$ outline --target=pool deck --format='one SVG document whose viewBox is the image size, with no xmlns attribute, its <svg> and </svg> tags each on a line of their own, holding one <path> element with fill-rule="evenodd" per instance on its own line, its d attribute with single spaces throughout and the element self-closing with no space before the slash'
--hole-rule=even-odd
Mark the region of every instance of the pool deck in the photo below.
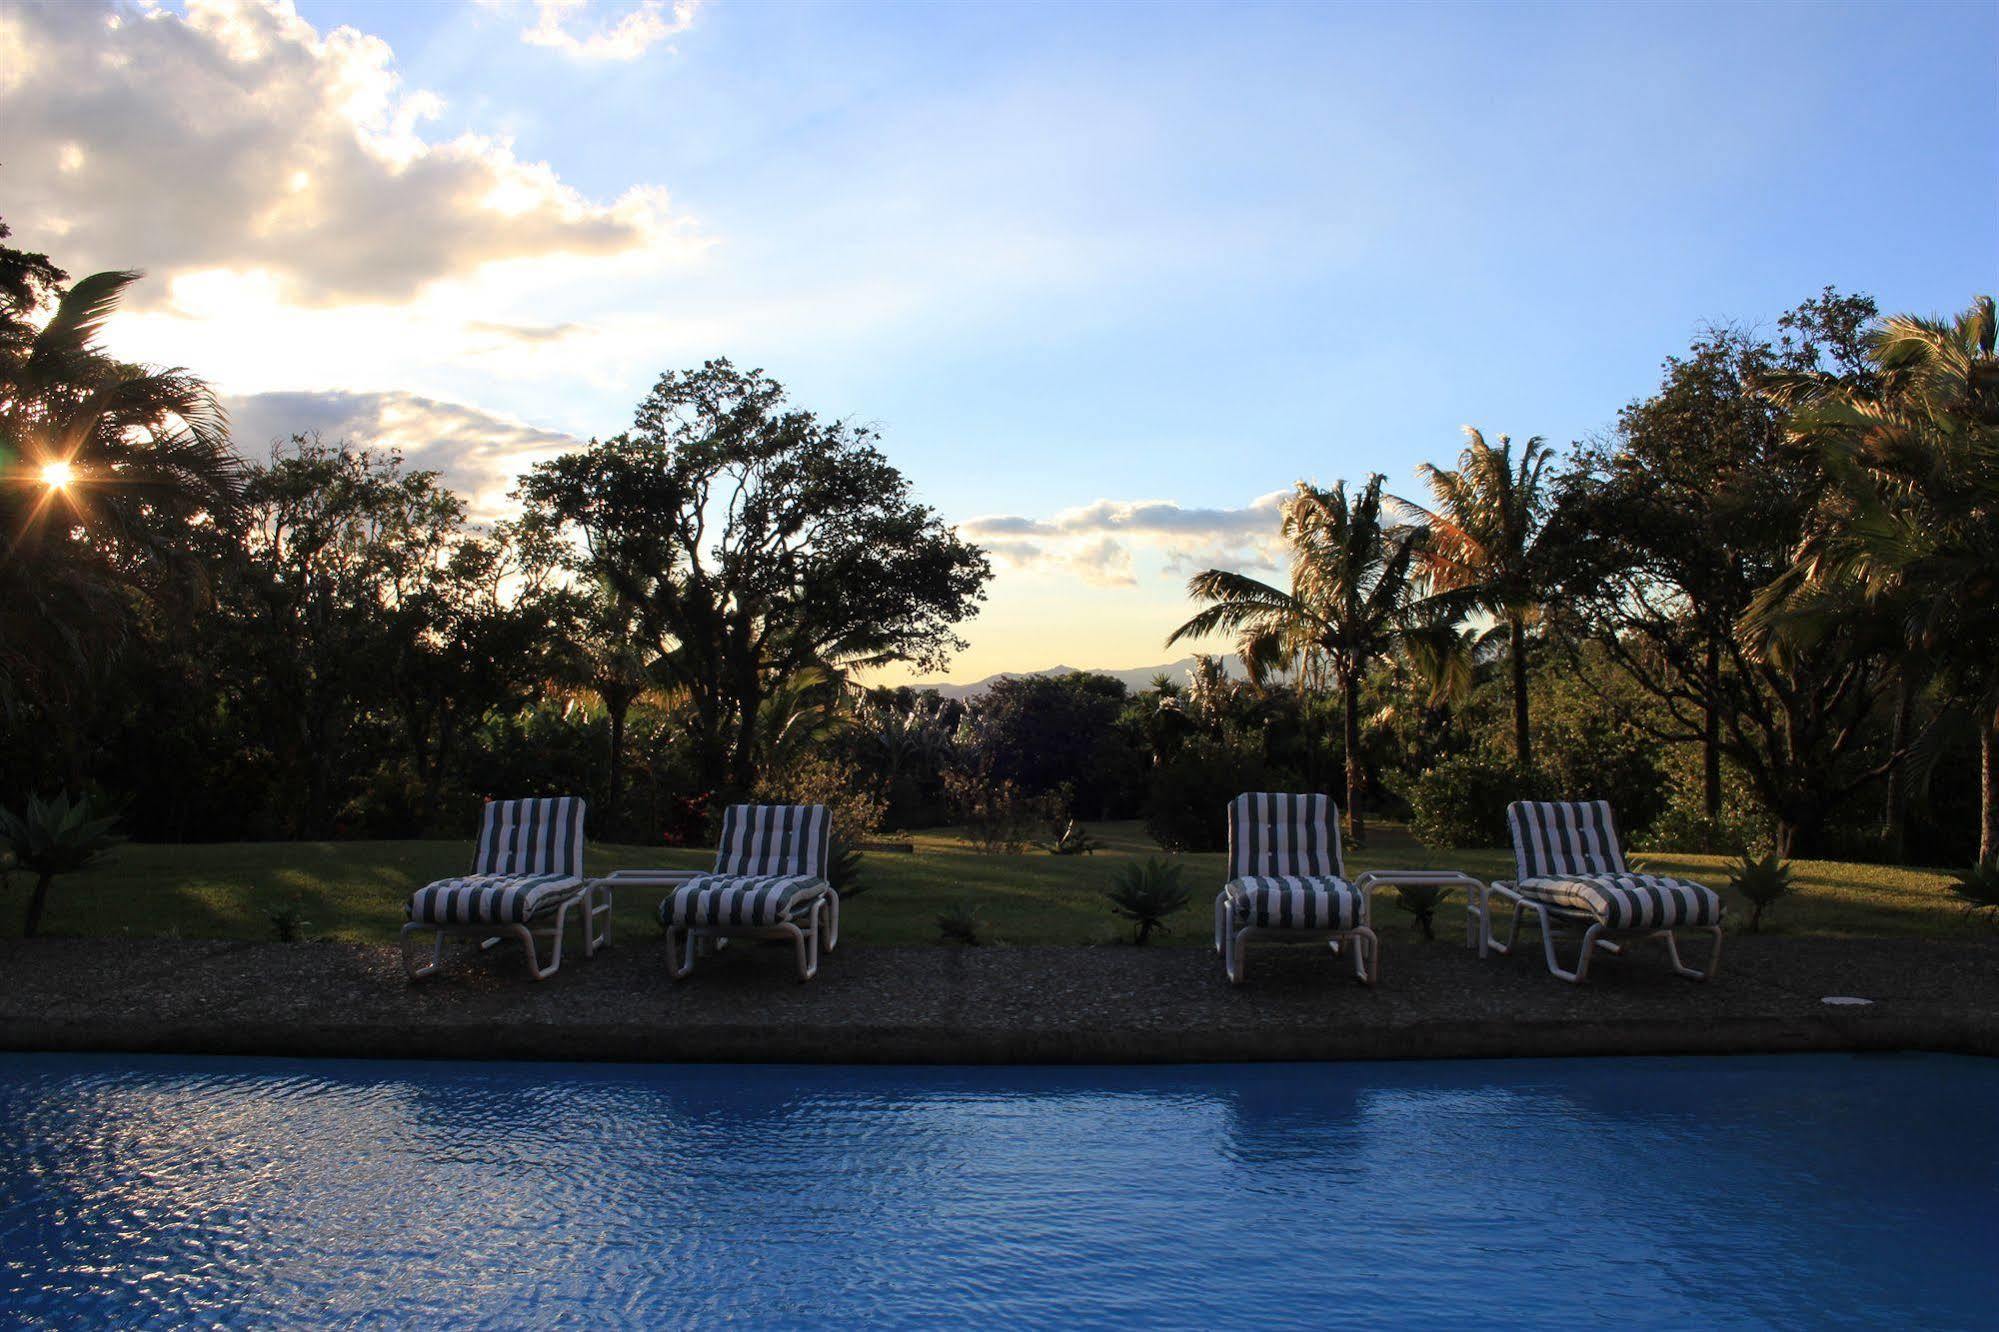
<svg viewBox="0 0 1999 1332">
<path fill-rule="evenodd" d="M 702 962 L 690 980 L 671 982 L 658 938 L 628 938 L 594 958 L 572 957 L 549 982 L 530 981 L 516 951 L 453 955 L 443 975 L 410 985 L 390 948 L 347 944 L 85 939 L 0 941 L 0 1049 L 335 1056 L 674 1061 L 1116 1063 L 1917 1049 L 1999 1055 L 1999 941 L 1841 940 L 1764 936 L 1730 938 L 1719 978 L 1703 985 L 1672 976 L 1655 943 L 1626 958 L 1599 957 L 1585 986 L 1569 986 L 1546 974 L 1537 949 L 1481 961 L 1455 941 L 1388 937 L 1380 985 L 1369 991 L 1322 948 L 1274 947 L 1252 950 L 1247 985 L 1230 988 L 1212 952 L 1188 947 L 844 948 L 826 959 L 815 982 L 799 985 L 785 948 L 740 946 Z M 1826 1006 L 1829 994 L 1873 998 L 1868 1007 Z"/>
</svg>

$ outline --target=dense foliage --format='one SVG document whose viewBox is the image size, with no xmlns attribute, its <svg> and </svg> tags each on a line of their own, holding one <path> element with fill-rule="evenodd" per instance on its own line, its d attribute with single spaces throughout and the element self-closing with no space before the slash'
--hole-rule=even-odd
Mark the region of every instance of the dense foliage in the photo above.
<svg viewBox="0 0 1999 1332">
<path fill-rule="evenodd" d="M 1999 371 L 1989 299 L 1954 320 L 1879 317 L 1871 300 L 1826 290 L 1778 319 L 1772 332 L 1707 329 L 1603 433 L 1563 451 L 1470 430 L 1455 464 L 1423 467 L 1421 503 L 1395 497 L 1382 477 L 1295 489 L 1282 516 L 1288 575 L 1270 582 L 1218 567 L 1192 578 L 1193 612 L 1168 640 L 1229 638 L 1237 652 L 1138 690 L 1095 673 L 1007 678 L 972 699 L 863 685 L 870 667 L 941 668 L 991 576 L 986 558 L 915 498 L 871 431 L 798 408 L 770 376 L 720 360 L 660 377 L 625 431 L 537 465 L 522 482 L 516 520 L 478 523 L 438 477 L 369 442 L 295 437 L 252 459 L 236 450 L 209 389 L 189 371 L 116 363 L 97 337 L 135 273 L 68 278 L 45 255 L 0 246 L 0 808 L 65 791 L 110 808 L 142 839 L 384 837 L 468 831 L 484 796 L 582 792 L 598 838 L 700 840 L 728 798 L 807 799 L 835 805 L 844 867 L 880 831 L 956 822 L 988 850 L 1089 849 L 1074 820 L 1139 819 L 1168 851 L 1220 849 L 1227 800 L 1245 788 L 1334 791 L 1357 841 L 1370 815 L 1407 819 L 1428 842 L 1500 844 L 1506 801 L 1529 794 L 1610 799 L 1631 846 L 1965 862 L 1999 845 Z"/>
</svg>

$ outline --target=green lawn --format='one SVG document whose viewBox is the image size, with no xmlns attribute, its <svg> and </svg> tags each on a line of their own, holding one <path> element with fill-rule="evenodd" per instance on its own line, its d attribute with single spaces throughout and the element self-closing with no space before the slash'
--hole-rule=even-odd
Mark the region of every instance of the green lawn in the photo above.
<svg viewBox="0 0 1999 1332">
<path fill-rule="evenodd" d="M 43 925 L 46 934 L 258 939 L 274 937 L 269 912 L 296 903 L 310 937 L 376 942 L 394 939 L 409 892 L 431 879 L 464 872 L 470 861 L 470 843 L 444 841 L 121 846 L 101 868 L 58 880 Z M 1127 936 L 1101 897 L 1120 863 L 1157 852 L 1136 823 L 1094 826 L 1104 849 L 1083 857 L 982 855 L 971 850 L 948 829 L 916 834 L 914 854 L 869 853 L 863 870 L 864 891 L 843 914 L 843 940 L 866 944 L 935 943 L 937 912 L 961 901 L 975 905 L 994 943 L 1106 944 Z M 1973 937 L 1983 932 L 1961 920 L 1942 873 L 1904 868 L 1801 860 L 1795 866 L 1797 891 L 1766 914 L 1765 929 L 1790 934 Z M 1350 858 L 1349 869 L 1431 866 L 1461 868 L 1487 879 L 1510 873 L 1510 854 L 1496 850 L 1429 852 L 1396 827 L 1371 828 L 1371 846 Z M 1193 901 L 1172 922 L 1165 944 L 1200 945 L 1209 939 L 1212 897 L 1221 882 L 1221 854 L 1180 856 Z M 588 857 L 591 872 L 641 865 L 705 866 L 711 853 L 596 845 Z M 625 939 L 652 937 L 658 893 L 630 889 L 618 898 L 617 927 Z M 1723 885 L 1721 857 L 1662 855 L 1643 858 L 1650 868 Z M 0 934 L 17 935 L 31 885 L 18 872 L 0 892 Z M 1377 905 L 1376 923 L 1391 933 L 1411 928 L 1388 894 Z M 1454 903 L 1438 918 L 1441 937 L 1461 937 L 1462 917 Z M 1739 929 L 1748 919 L 1743 903 L 1730 902 L 1732 923 Z"/>
</svg>

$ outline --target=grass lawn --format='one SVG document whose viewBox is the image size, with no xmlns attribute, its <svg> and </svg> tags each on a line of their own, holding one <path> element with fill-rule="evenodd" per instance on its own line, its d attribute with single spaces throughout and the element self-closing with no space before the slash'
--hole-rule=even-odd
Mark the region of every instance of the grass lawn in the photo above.
<svg viewBox="0 0 1999 1332">
<path fill-rule="evenodd" d="M 295 904 L 309 937 L 377 943 L 395 939 L 408 894 L 426 881 L 464 872 L 471 862 L 469 841 L 123 845 L 100 868 L 56 880 L 43 924 L 44 934 L 259 939 L 275 937 L 270 913 Z M 864 890 L 843 913 L 843 941 L 864 944 L 936 943 L 936 914 L 961 901 L 977 907 L 990 942 L 1016 944 L 1101 944 L 1128 938 L 1128 929 L 1110 914 L 1102 895 L 1122 862 L 1158 852 L 1136 822 L 1093 826 L 1104 848 L 1089 856 L 1059 857 L 1036 851 L 1018 856 L 979 855 L 947 828 L 914 834 L 914 854 L 868 853 L 863 869 Z M 1764 930 L 1799 935 L 1981 937 L 1984 929 L 1963 922 L 1942 872 L 1834 862 L 1797 861 L 1794 893 L 1765 913 Z M 1373 868 L 1450 867 L 1490 879 L 1511 873 L 1511 856 L 1504 850 L 1428 851 L 1397 827 L 1375 826 L 1367 850 L 1348 857 L 1350 874 Z M 1179 856 L 1192 897 L 1161 943 L 1204 946 L 1210 939 L 1212 899 L 1219 887 L 1224 856 L 1219 853 Z M 712 852 L 593 845 L 587 866 L 594 873 L 632 866 L 705 867 Z M 658 891 L 626 890 L 617 900 L 616 930 L 626 941 L 655 937 Z M 1727 877 L 1722 856 L 1643 856 L 1646 867 L 1723 886 Z M 0 892 L 0 935 L 18 935 L 32 883 L 17 872 Z M 1391 940 L 1414 926 L 1386 892 L 1376 904 L 1376 924 Z M 1461 900 L 1454 896 L 1437 917 L 1440 938 L 1462 938 Z M 1730 902 L 1731 924 L 1739 930 L 1748 920 L 1746 904 Z"/>
</svg>

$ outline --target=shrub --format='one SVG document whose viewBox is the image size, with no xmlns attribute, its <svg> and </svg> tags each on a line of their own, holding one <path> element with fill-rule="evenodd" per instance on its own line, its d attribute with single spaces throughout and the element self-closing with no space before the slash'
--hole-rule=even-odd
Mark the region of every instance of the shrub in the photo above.
<svg viewBox="0 0 1999 1332">
<path fill-rule="evenodd" d="M 1999 862 L 1988 860 L 1975 865 L 1969 870 L 1956 875 L 1950 891 L 1966 904 L 1964 914 L 1967 918 L 1981 910 L 1985 912 L 1988 922 L 1999 915 Z"/>
<path fill-rule="evenodd" d="M 1099 844 L 1084 827 L 1071 817 L 1065 824 L 1056 825 L 1054 840 L 1042 845 L 1052 854 L 1060 856 L 1092 854 Z"/>
<path fill-rule="evenodd" d="M 1227 846 L 1227 806 L 1241 792 L 1274 789 L 1260 752 L 1210 736 L 1192 735 L 1185 738 L 1171 758 L 1154 769 L 1145 822 L 1148 833 L 1168 852 L 1220 851 Z"/>
<path fill-rule="evenodd" d="M 1188 904 L 1189 893 L 1181 881 L 1182 866 L 1153 856 L 1142 862 L 1129 862 L 1122 867 L 1113 887 L 1106 894 L 1112 905 L 1112 913 L 1135 923 L 1134 945 L 1145 945 L 1154 931 L 1167 932 L 1165 919 Z"/>
<path fill-rule="evenodd" d="M 1548 798 L 1549 782 L 1509 761 L 1472 754 L 1445 759 L 1421 775 L 1411 791 L 1412 831 L 1419 840 L 1430 847 L 1498 847 L 1510 844 L 1505 812 L 1511 801 Z"/>
<path fill-rule="evenodd" d="M 1010 779 L 992 780 L 975 773 L 959 770 L 944 774 L 945 788 L 955 814 L 964 827 L 964 839 L 985 854 L 1020 854 L 1028 847 L 1037 829 L 1051 822 L 1057 812 L 1055 798 L 1028 794 Z"/>
<path fill-rule="evenodd" d="M 974 905 L 969 902 L 959 902 L 936 916 L 936 923 L 943 942 L 967 946 L 978 946 L 983 943 L 986 924 Z"/>
<path fill-rule="evenodd" d="M 826 805 L 833 823 L 826 878 L 843 899 L 860 895 L 867 887 L 860 879 L 864 857 L 857 844 L 879 832 L 888 804 L 856 764 L 819 751 L 797 758 L 781 772 L 767 775 L 755 788 L 755 799 L 766 803 Z"/>
<path fill-rule="evenodd" d="M 1745 851 L 1737 864 L 1731 867 L 1730 885 L 1753 905 L 1748 928 L 1750 932 L 1759 932 L 1763 909 L 1792 892 L 1792 873 L 1789 862 L 1780 860 L 1774 850 L 1759 858 L 1753 858 Z"/>
</svg>

